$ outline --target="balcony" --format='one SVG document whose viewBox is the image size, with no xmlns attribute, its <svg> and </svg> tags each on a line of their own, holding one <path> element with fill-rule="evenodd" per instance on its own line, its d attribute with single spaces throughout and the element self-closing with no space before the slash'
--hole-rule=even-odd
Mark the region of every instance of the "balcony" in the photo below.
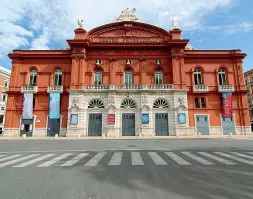
<svg viewBox="0 0 253 199">
<path fill-rule="evenodd" d="M 56 86 L 48 86 L 47 91 L 49 93 L 62 93 L 63 91 L 63 86 L 62 85 L 58 86 L 54 85 Z"/>
<path fill-rule="evenodd" d="M 102 85 L 85 85 L 83 86 L 83 90 L 97 90 L 95 91 L 102 90 L 127 90 L 125 91 L 132 90 L 170 90 L 174 89 L 174 88 L 173 84 L 153 84 L 149 85 L 141 84 L 133 84 L 125 85 L 127 84 L 119 85 L 113 85 L 115 84 L 106 85 L 100 84 Z"/>
<path fill-rule="evenodd" d="M 234 86 L 232 85 L 219 85 L 218 87 L 218 91 L 221 92 L 234 92 Z"/>
<path fill-rule="evenodd" d="M 194 85 L 193 88 L 193 92 L 208 92 L 209 90 L 208 85 Z"/>
<path fill-rule="evenodd" d="M 21 93 L 37 93 L 37 86 L 29 85 L 23 85 L 21 88 Z"/>
</svg>

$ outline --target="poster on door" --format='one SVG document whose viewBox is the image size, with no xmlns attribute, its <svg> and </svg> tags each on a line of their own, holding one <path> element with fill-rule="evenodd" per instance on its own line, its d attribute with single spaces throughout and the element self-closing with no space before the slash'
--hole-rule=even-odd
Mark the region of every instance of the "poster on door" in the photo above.
<svg viewBox="0 0 253 199">
<path fill-rule="evenodd" d="M 50 93 L 49 98 L 50 96 L 50 103 L 49 118 L 52 119 L 59 119 L 60 117 L 60 93 Z"/>
<path fill-rule="evenodd" d="M 24 96 L 23 107 L 22 114 L 22 118 L 25 119 L 33 119 L 33 93 L 25 93 Z"/>
<path fill-rule="evenodd" d="M 225 118 L 231 118 L 232 116 L 232 93 L 230 92 L 225 92 L 227 93 L 222 93 L 222 117 Z"/>
</svg>

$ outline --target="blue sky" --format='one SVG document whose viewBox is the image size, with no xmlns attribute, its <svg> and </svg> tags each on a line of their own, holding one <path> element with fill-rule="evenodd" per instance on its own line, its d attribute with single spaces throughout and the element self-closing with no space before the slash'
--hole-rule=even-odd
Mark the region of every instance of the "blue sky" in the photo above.
<svg viewBox="0 0 253 199">
<path fill-rule="evenodd" d="M 89 30 L 97 26 L 112 22 L 125 8 L 136 8 L 136 14 L 141 18 L 143 22 L 159 26 L 167 30 L 171 30 L 171 22 L 174 17 L 179 19 L 179 26 L 183 32 L 183 38 L 190 39 L 190 44 L 197 49 L 240 49 L 248 55 L 244 62 L 244 69 L 245 71 L 253 68 L 253 50 L 252 46 L 253 30 L 253 0 L 121 0 L 91 0 L 0 0 L 0 43 L 2 44 L 0 50 L 0 65 L 5 67 L 11 70 L 11 60 L 6 56 L 14 49 L 59 49 L 66 44 L 66 39 L 72 39 L 74 36 L 73 31 L 77 26 L 77 19 L 84 19 L 85 30 Z"/>
</svg>

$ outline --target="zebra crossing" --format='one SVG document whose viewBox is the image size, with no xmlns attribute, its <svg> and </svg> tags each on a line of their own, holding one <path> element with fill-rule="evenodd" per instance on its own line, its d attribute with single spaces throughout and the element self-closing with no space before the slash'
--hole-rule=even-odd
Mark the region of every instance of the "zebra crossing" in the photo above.
<svg viewBox="0 0 253 199">
<path fill-rule="evenodd" d="M 94 167 L 101 165 L 111 167 L 116 166 L 120 166 L 127 164 L 130 166 L 145 166 L 151 164 L 158 166 L 168 166 L 173 165 L 188 166 L 201 165 L 206 166 L 221 165 L 219 164 L 228 165 L 253 165 L 253 152 L 244 151 L 240 152 L 236 151 L 217 152 L 189 151 L 120 151 L 98 152 L 94 152 L 73 153 L 67 153 L 59 154 L 51 153 L 47 154 L 43 153 L 29 154 L 0 154 L 0 168 L 9 167 L 15 168 L 34 167 L 38 168 L 53 167 L 71 167 L 75 166 Z"/>
</svg>

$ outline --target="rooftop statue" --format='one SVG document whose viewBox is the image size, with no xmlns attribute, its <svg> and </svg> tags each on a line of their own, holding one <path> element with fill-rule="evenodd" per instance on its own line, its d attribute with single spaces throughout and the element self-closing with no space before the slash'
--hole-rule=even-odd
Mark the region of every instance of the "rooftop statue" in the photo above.
<svg viewBox="0 0 253 199">
<path fill-rule="evenodd" d="M 121 15 L 119 17 L 115 17 L 115 21 L 117 22 L 128 21 L 141 22 L 140 18 L 136 16 L 135 12 L 136 10 L 134 7 L 133 10 L 129 10 L 129 8 L 126 8 L 126 9 L 122 11 Z"/>
<path fill-rule="evenodd" d="M 78 24 L 79 28 L 83 28 L 83 20 L 79 20 L 78 18 Z"/>
</svg>

